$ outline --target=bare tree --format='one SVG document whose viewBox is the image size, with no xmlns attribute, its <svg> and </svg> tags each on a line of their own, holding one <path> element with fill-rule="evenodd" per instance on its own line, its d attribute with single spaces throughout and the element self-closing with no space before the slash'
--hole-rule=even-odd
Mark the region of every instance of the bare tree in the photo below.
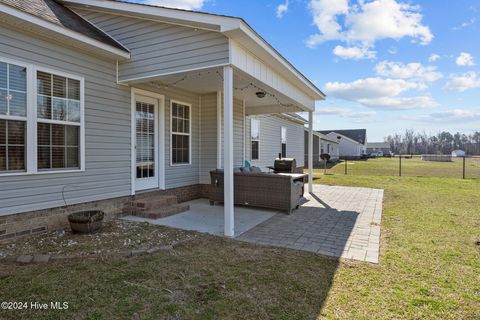
<svg viewBox="0 0 480 320">
<path fill-rule="evenodd" d="M 445 131 L 440 132 L 435 135 L 429 135 L 424 132 L 420 133 L 410 129 L 405 131 L 403 135 L 395 133 L 384 138 L 385 142 L 389 143 L 392 151 L 397 154 L 448 154 L 457 149 L 463 150 L 469 155 L 480 155 L 480 132 L 478 131 L 468 135 L 457 132 L 453 134 Z"/>
</svg>

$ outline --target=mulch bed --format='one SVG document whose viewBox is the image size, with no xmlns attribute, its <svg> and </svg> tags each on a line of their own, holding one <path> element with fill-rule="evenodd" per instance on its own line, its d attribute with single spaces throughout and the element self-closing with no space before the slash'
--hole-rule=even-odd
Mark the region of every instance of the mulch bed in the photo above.
<svg viewBox="0 0 480 320">
<path fill-rule="evenodd" d="M 102 231 L 92 234 L 75 234 L 68 230 L 57 230 L 26 238 L 18 239 L 16 241 L 0 245 L 0 261 L 7 262 L 14 262 L 26 264 L 33 263 L 42 263 L 57 260 L 76 258 L 86 258 L 127 256 L 131 257 L 151 254 L 161 250 L 171 250 L 175 245 L 196 239 L 202 235 L 197 233 L 142 223 L 119 220 L 114 220 L 104 224 Z"/>
</svg>

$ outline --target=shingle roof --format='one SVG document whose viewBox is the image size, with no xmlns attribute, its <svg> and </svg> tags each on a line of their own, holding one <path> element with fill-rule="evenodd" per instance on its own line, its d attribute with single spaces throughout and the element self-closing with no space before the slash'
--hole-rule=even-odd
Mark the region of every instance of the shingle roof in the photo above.
<svg viewBox="0 0 480 320">
<path fill-rule="evenodd" d="M 102 31 L 69 9 L 54 0 L 30 0 L 26 1 L 12 0 L 0 0 L 0 2 L 7 5 L 36 17 L 57 25 L 74 31 L 106 44 L 125 51 L 128 52 L 128 50 Z"/>
<path fill-rule="evenodd" d="M 334 132 L 345 136 L 362 144 L 365 144 L 366 140 L 366 129 L 350 129 L 346 130 L 322 130 L 317 132 L 327 135 L 332 132 Z"/>
</svg>

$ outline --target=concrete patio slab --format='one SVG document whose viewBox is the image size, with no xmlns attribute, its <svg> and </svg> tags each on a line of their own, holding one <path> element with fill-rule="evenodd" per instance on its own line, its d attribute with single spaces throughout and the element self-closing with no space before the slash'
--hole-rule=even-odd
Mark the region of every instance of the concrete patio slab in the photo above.
<svg viewBox="0 0 480 320">
<path fill-rule="evenodd" d="M 313 194 L 307 196 L 307 201 L 290 215 L 278 214 L 238 237 L 236 239 L 249 242 L 290 248 L 318 253 L 324 255 L 377 263 L 379 259 L 380 228 L 383 198 L 383 190 L 379 189 L 314 185 Z"/>
<path fill-rule="evenodd" d="M 199 199 L 187 202 L 190 206 L 190 210 L 185 212 L 154 220 L 133 216 L 128 216 L 121 218 L 126 220 L 133 221 L 146 222 L 157 225 L 161 225 L 176 228 L 187 230 L 197 231 L 210 234 L 224 236 L 224 209 L 223 205 L 219 205 L 211 206 L 208 200 L 204 199 Z M 264 210 L 256 208 L 235 206 L 235 237 L 251 229 L 257 225 L 269 219 L 278 213 L 278 211 L 270 210 Z"/>
</svg>

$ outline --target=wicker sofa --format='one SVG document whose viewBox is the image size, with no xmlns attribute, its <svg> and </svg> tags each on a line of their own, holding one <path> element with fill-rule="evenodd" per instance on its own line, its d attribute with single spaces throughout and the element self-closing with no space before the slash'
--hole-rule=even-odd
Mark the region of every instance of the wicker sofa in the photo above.
<svg viewBox="0 0 480 320">
<path fill-rule="evenodd" d="M 300 205 L 300 201 L 303 196 L 303 182 L 294 182 L 292 177 L 285 175 L 281 175 L 270 173 L 256 172 L 258 173 L 242 173 L 238 171 L 234 173 L 234 203 L 237 205 L 244 205 L 282 210 L 290 214 L 295 209 Z M 223 170 L 216 170 L 210 171 L 211 185 L 209 192 L 209 200 L 212 205 L 216 202 L 224 202 L 224 175 Z"/>
</svg>

